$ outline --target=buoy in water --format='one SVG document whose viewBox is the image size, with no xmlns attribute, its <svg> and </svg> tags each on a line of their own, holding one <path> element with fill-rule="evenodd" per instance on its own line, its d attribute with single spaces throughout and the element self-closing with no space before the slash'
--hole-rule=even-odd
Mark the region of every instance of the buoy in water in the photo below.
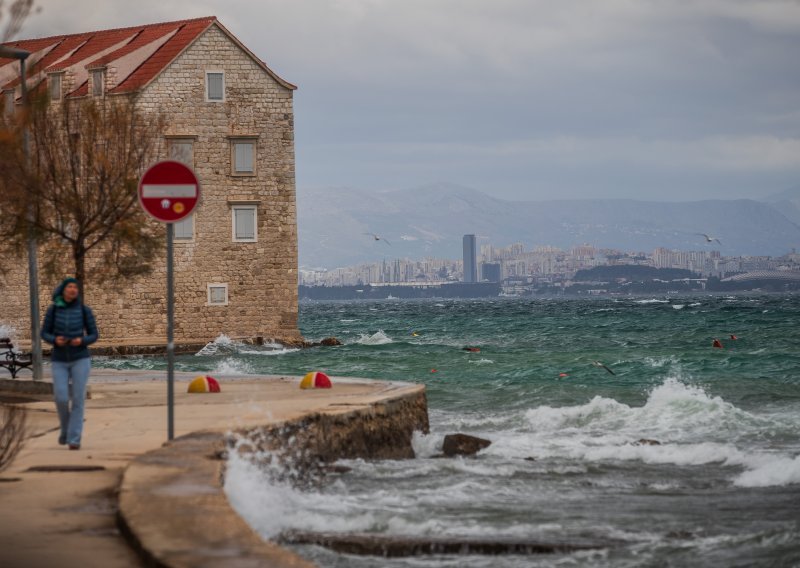
<svg viewBox="0 0 800 568">
<path fill-rule="evenodd" d="M 332 384 L 330 378 L 324 373 L 317 371 L 312 371 L 304 376 L 300 383 L 300 389 L 326 388 L 332 388 Z"/>
<path fill-rule="evenodd" d="M 214 377 L 203 375 L 199 375 L 192 380 L 189 385 L 187 391 L 189 393 L 217 393 L 221 392 L 219 383 Z"/>
<path fill-rule="evenodd" d="M 732 340 L 736 340 L 739 338 L 736 335 L 732 334 L 730 334 L 730 339 Z"/>
<path fill-rule="evenodd" d="M 715 348 L 723 349 L 724 348 L 723 345 L 720 340 L 715 338 L 712 343 L 712 347 Z"/>
</svg>

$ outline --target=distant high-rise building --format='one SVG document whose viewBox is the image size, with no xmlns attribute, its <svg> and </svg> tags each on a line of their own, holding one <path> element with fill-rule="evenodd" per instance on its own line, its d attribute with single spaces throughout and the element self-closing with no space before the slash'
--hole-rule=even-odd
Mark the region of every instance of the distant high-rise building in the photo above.
<svg viewBox="0 0 800 568">
<path fill-rule="evenodd" d="M 490 282 L 498 282 L 502 279 L 501 276 L 501 265 L 498 261 L 498 263 L 483 263 L 481 266 L 481 270 L 482 280 Z"/>
<path fill-rule="evenodd" d="M 474 283 L 478 281 L 477 262 L 477 255 L 476 238 L 474 234 L 463 235 L 463 270 L 464 274 L 463 281 L 466 283 Z"/>
</svg>

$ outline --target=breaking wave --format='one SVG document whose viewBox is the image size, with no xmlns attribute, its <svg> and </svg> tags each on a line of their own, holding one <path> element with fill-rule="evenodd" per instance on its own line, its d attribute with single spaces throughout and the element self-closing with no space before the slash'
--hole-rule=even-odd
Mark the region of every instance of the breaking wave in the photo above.
<svg viewBox="0 0 800 568">
<path fill-rule="evenodd" d="M 487 452 L 500 453 L 508 457 L 522 457 L 532 455 L 544 458 L 563 458 L 593 462 L 611 460 L 636 460 L 651 464 L 672 464 L 683 466 L 714 464 L 743 467 L 746 471 L 732 481 L 737 485 L 746 486 L 780 485 L 800 482 L 800 457 L 795 457 L 790 451 L 776 452 L 773 447 L 780 447 L 800 437 L 800 419 L 786 415 L 757 415 L 740 409 L 717 396 L 710 396 L 702 388 L 685 384 L 671 377 L 651 392 L 643 407 L 632 407 L 613 399 L 597 396 L 584 405 L 561 407 L 542 406 L 525 411 L 525 428 L 520 433 L 509 433 L 501 442 L 490 447 Z M 635 443 L 642 438 L 657 441 L 659 444 Z"/>
<path fill-rule="evenodd" d="M 383 330 L 379 330 L 379 331 L 371 335 L 367 334 L 360 334 L 359 339 L 355 340 L 357 344 L 366 345 L 381 345 L 393 343 L 393 341 Z"/>
<path fill-rule="evenodd" d="M 282 355 L 298 351 L 296 348 L 287 348 L 278 343 L 265 343 L 262 345 L 253 345 L 232 339 L 225 334 L 221 334 L 214 341 L 210 342 L 201 349 L 194 355 L 199 356 L 236 355 L 238 354 L 247 355 L 267 356 Z"/>
</svg>

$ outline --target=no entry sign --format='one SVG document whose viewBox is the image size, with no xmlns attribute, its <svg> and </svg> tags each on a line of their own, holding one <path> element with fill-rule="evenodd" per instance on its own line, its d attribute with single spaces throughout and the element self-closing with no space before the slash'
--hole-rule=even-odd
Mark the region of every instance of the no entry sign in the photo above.
<svg viewBox="0 0 800 568">
<path fill-rule="evenodd" d="M 200 185 L 197 177 L 191 168 L 179 162 L 169 160 L 156 163 L 146 171 L 139 182 L 138 193 L 139 200 L 144 210 L 155 219 L 166 224 L 166 285 L 167 313 L 167 412 L 168 441 L 174 439 L 174 261 L 173 257 L 174 223 L 183 219 L 192 213 L 198 202 L 200 195 Z"/>
<path fill-rule="evenodd" d="M 138 191 L 139 200 L 144 210 L 151 216 L 160 222 L 173 223 L 180 221 L 192 213 L 200 198 L 200 186 L 199 181 L 192 169 L 180 162 L 168 160 L 156 163 L 145 172 L 140 181 Z"/>
</svg>

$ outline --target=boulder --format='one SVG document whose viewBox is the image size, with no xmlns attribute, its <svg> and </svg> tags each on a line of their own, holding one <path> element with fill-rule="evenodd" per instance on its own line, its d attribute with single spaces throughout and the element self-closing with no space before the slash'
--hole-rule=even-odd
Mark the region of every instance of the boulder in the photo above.
<svg viewBox="0 0 800 568">
<path fill-rule="evenodd" d="M 443 451 L 445 455 L 451 457 L 457 455 L 472 455 L 489 446 L 492 441 L 464 434 L 458 433 L 456 434 L 450 434 L 445 436 L 443 444 Z"/>
<path fill-rule="evenodd" d="M 338 346 L 342 345 L 341 341 L 339 340 L 335 337 L 329 337 L 324 339 L 319 343 L 323 346 Z"/>
<path fill-rule="evenodd" d="M 635 442 L 633 442 L 633 445 L 662 445 L 659 441 L 651 439 L 647 439 L 643 438 Z"/>
</svg>

